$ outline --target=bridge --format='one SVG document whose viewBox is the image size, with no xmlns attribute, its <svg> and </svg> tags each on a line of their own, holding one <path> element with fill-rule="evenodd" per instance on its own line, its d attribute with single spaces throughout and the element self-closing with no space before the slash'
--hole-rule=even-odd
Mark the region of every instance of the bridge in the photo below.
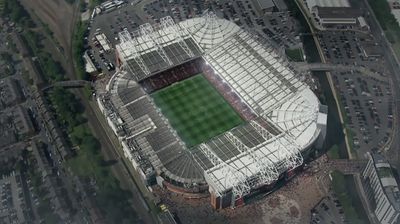
<svg viewBox="0 0 400 224">
<path fill-rule="evenodd" d="M 42 88 L 42 91 L 46 91 L 54 87 L 58 87 L 73 88 L 78 88 L 87 86 L 94 87 L 94 82 L 83 80 L 69 80 L 67 81 L 61 81 L 54 83 L 51 84 Z"/>
<path fill-rule="evenodd" d="M 378 73 L 366 68 L 362 66 L 351 65 L 337 64 L 315 63 L 295 62 L 297 63 L 293 63 L 294 68 L 299 71 L 330 71 L 351 71 L 351 70 L 360 72 L 362 75 L 370 77 L 370 78 L 385 82 L 388 82 L 388 78 Z"/>
<path fill-rule="evenodd" d="M 317 36 L 323 33 L 324 32 L 330 32 L 328 31 L 335 32 L 353 32 L 368 35 L 369 33 L 369 32 L 365 30 L 355 29 L 351 29 L 347 28 L 343 29 L 335 28 L 325 28 L 315 27 L 318 29 L 313 32 L 314 33 L 307 32 L 299 33 L 300 36 Z"/>
<path fill-rule="evenodd" d="M 362 172 L 366 165 L 368 161 L 369 160 L 359 160 L 339 159 L 332 159 L 334 160 L 329 160 L 327 164 L 331 171 L 332 170 L 336 170 L 340 171 L 344 174 L 359 174 Z"/>
</svg>

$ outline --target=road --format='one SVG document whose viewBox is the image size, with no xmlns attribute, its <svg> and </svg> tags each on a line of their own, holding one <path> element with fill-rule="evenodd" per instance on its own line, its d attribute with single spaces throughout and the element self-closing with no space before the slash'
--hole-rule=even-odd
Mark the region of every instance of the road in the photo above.
<svg viewBox="0 0 400 224">
<path fill-rule="evenodd" d="M 89 127 L 94 131 L 94 135 L 98 138 L 101 144 L 102 148 L 102 153 L 106 160 L 114 160 L 118 161 L 111 168 L 114 174 L 120 182 L 122 188 L 126 189 L 131 191 L 133 196 L 132 199 L 138 199 L 143 198 L 137 186 L 133 181 L 122 161 L 117 151 L 120 146 L 115 144 L 114 142 L 104 129 L 105 128 L 102 123 L 98 118 L 96 113 L 87 99 L 85 99 L 83 103 L 85 104 L 86 111 L 85 111 L 88 121 Z M 137 201 L 133 201 L 132 206 L 138 214 L 139 217 L 146 223 L 157 223 L 156 219 L 152 213 L 148 212 L 148 209 L 146 205 Z M 80 95 L 83 95 L 82 90 L 81 93 Z"/>
<path fill-rule="evenodd" d="M 304 2 L 300 0 L 295 0 L 297 5 L 299 8 L 305 19 L 306 20 L 312 34 L 313 38 L 314 41 L 318 51 L 320 59 L 321 59 L 322 63 L 326 63 L 326 60 L 323 53 L 319 42 L 318 39 L 315 34 L 315 29 L 313 24 L 312 23 L 313 20 L 307 9 Z M 331 72 L 326 72 L 327 77 L 329 84 L 331 90 L 336 103 L 336 105 L 340 105 L 337 92 L 333 83 L 332 77 L 330 73 Z M 347 152 L 349 158 L 352 159 L 352 153 L 350 152 L 350 148 L 348 136 L 348 132 L 346 128 L 345 129 L 344 127 L 343 132 L 345 136 L 345 140 Z M 343 114 L 343 111 L 341 111 L 339 106 L 337 106 L 338 113 L 342 126 L 344 122 Z"/>
<path fill-rule="evenodd" d="M 122 187 L 123 188 L 131 191 L 133 195 L 132 200 L 142 198 L 141 194 L 124 166 L 119 160 L 119 156 L 115 152 L 118 146 L 113 145 L 113 144 L 109 137 L 104 130 L 96 116 L 90 104 L 83 91 L 75 90 L 73 91 L 81 100 L 86 110 L 85 112 L 87 116 L 89 125 L 93 133 L 100 141 L 102 148 L 102 152 L 106 160 L 111 160 L 115 159 L 119 162 L 112 166 L 112 171 L 119 181 Z M 63 38 L 61 43 L 64 48 L 64 54 L 53 44 L 51 44 L 47 47 L 51 50 L 52 54 L 62 54 L 63 56 L 59 58 L 65 69 L 67 77 L 71 80 L 76 80 L 75 68 L 72 59 L 72 33 L 73 27 L 68 26 L 68 29 L 61 29 L 58 27 L 60 23 L 76 24 L 76 22 L 80 16 L 78 4 L 72 6 L 73 12 L 67 14 L 69 15 L 62 19 L 67 21 L 61 21 L 59 19 L 55 18 L 47 20 L 48 16 L 54 15 L 47 11 L 40 13 L 39 17 L 41 16 L 42 22 L 48 23 L 50 28 L 56 35 L 57 39 L 61 37 Z M 155 218 L 152 214 L 148 212 L 145 204 L 133 201 L 132 206 L 144 223 L 157 223 Z M 51 8 L 55 10 L 59 7 L 63 7 L 63 4 L 54 4 L 51 2 L 47 3 L 47 1 L 41 1 L 41 5 L 37 7 L 42 9 Z M 29 1 L 24 1 L 24 6 L 28 6 L 30 13 L 34 14 L 32 8 L 36 8 L 32 5 L 28 5 Z M 37 20 L 37 15 L 32 15 L 33 19 Z M 50 39 L 50 42 L 55 41 Z M 50 4 L 47 7 L 46 4 Z M 49 15 L 43 15 L 48 13 Z M 47 38 L 51 38 L 48 35 Z"/>
<path fill-rule="evenodd" d="M 400 70 L 400 64 L 398 59 L 386 37 L 382 28 L 378 22 L 371 8 L 368 3 L 368 0 L 364 0 L 364 4 L 368 10 L 370 16 L 366 17 L 367 22 L 370 26 L 371 33 L 377 35 L 374 35 L 376 39 L 381 45 L 384 49 L 385 55 L 385 59 L 389 62 L 392 80 L 393 94 L 394 99 L 399 99 L 400 95 L 400 84 L 399 80 Z M 391 160 L 392 165 L 398 168 L 400 167 L 400 153 L 397 152 L 399 144 L 400 136 L 398 131 L 398 127 L 400 127 L 400 119 L 398 119 L 400 106 L 398 101 L 395 101 L 395 105 L 393 117 L 397 118 L 394 123 L 395 129 L 394 127 L 391 145 L 386 147 L 390 147 L 390 155 L 386 158 L 394 158 L 393 152 L 397 153 L 395 161 Z"/>
<path fill-rule="evenodd" d="M 133 196 L 132 199 L 139 199 L 141 203 L 135 201 L 131 203 L 133 207 L 140 217 L 145 223 L 157 223 L 157 220 L 153 213 L 148 212 L 148 208 L 144 201 L 143 197 L 135 181 L 130 174 L 121 157 L 118 153 L 121 146 L 115 143 L 109 133 L 104 130 L 109 127 L 106 125 L 102 125 L 102 122 L 97 115 L 96 111 L 97 109 L 95 104 L 91 104 L 83 92 L 84 91 L 75 91 L 75 92 L 81 100 L 85 108 L 85 114 L 87 115 L 89 127 L 90 127 L 93 133 L 99 140 L 101 144 L 102 148 L 102 153 L 106 160 L 114 160 L 118 162 L 112 166 L 112 171 L 114 175 L 120 181 L 121 187 L 125 189 L 130 190 Z M 136 13 L 140 14 L 141 11 L 143 15 L 143 10 L 141 10 L 143 6 L 149 0 L 145 0 L 140 3 L 136 6 L 137 8 Z M 76 74 L 69 78 L 72 80 L 77 79 Z M 75 13 L 74 15 L 79 17 L 79 13 Z M 74 66 L 71 63 L 70 66 Z"/>
<path fill-rule="evenodd" d="M 35 117 L 39 127 L 39 132 L 36 136 L 32 138 L 32 141 L 37 142 L 42 141 L 48 145 L 48 150 L 51 154 L 50 155 L 52 162 L 48 162 L 46 163 L 49 168 L 45 168 L 44 165 L 39 166 L 41 172 L 45 171 L 49 173 L 49 178 L 51 181 L 51 188 L 54 192 L 53 188 L 58 185 L 55 182 L 59 177 L 62 181 L 63 185 L 68 193 L 67 196 L 71 201 L 73 208 L 78 208 L 79 204 L 77 201 L 77 196 L 75 193 L 73 186 L 73 182 L 66 176 L 67 174 L 63 172 L 63 168 L 58 161 L 62 160 L 55 147 L 49 138 L 49 133 L 52 132 L 46 124 L 45 126 L 45 121 L 48 122 L 43 115 L 45 113 L 40 113 L 39 106 L 36 102 L 35 98 L 38 96 L 36 89 L 31 88 L 24 80 L 20 80 L 21 89 L 26 95 L 26 104 L 31 110 Z M 21 39 L 18 34 L 14 30 L 12 34 L 15 39 L 18 43 L 17 45 L 20 52 L 26 47 L 23 42 L 19 42 Z M 80 210 L 74 217 L 70 217 L 70 220 L 80 220 L 84 217 L 83 210 Z M 21 59 L 24 65 L 26 66 L 33 63 L 31 57 L 22 57 Z M 29 70 L 31 77 L 36 77 L 40 76 L 37 70 L 29 66 L 25 68 L 32 68 Z M 44 162 L 46 160 L 39 155 L 43 155 L 39 153 L 37 148 L 33 150 L 40 158 L 36 160 L 41 164 L 42 158 Z M 57 176 L 55 175 L 57 172 Z"/>
<path fill-rule="evenodd" d="M 102 153 L 106 160 L 115 160 L 119 162 L 112 166 L 112 171 L 114 175 L 120 181 L 122 189 L 123 188 L 131 191 L 132 195 L 132 199 L 136 199 L 143 198 L 139 190 L 129 174 L 126 168 L 120 158 L 117 152 L 116 152 L 120 146 L 119 145 L 115 145 L 109 135 L 105 132 L 104 128 L 96 115 L 95 110 L 92 106 L 83 92 L 84 91 L 75 91 L 82 102 L 85 108 L 85 114 L 87 115 L 89 127 L 90 127 L 93 133 L 99 140 L 101 144 L 102 148 Z M 140 218 L 146 223 L 157 223 L 155 218 L 152 213 L 149 213 L 146 205 L 135 201 L 132 203 L 132 206 L 135 210 Z M 68 57 L 66 62 L 70 67 L 67 71 L 74 71 L 74 64 L 69 62 Z M 75 8 L 73 20 L 75 21 L 81 15 L 77 12 L 78 8 Z M 75 73 L 71 73 L 73 74 L 69 74 L 69 78 L 73 80 L 77 78 Z M 66 49 L 67 53 L 69 50 L 69 55 L 72 55 L 72 46 L 71 49 Z"/>
<path fill-rule="evenodd" d="M 371 209 L 368 205 L 368 200 L 365 196 L 364 192 L 363 192 L 361 183 L 359 175 L 355 175 L 354 178 L 356 185 L 357 193 L 360 198 L 364 208 L 367 214 L 371 214 L 374 212 Z M 296 0 L 296 2 L 308 24 L 312 33 L 314 33 L 314 29 L 311 23 L 310 22 L 310 17 L 308 14 L 308 10 L 306 10 L 303 1 Z M 336 102 L 336 105 L 339 105 L 339 101 L 337 97 L 337 94 L 335 88 L 333 84 L 332 78 L 329 72 L 327 72 L 327 74 L 328 80 Z M 322 52 L 320 44 L 318 40 L 314 34 L 313 37 L 316 46 L 317 46 L 320 57 L 323 63 L 327 63 L 323 53 Z M 350 151 L 349 143 L 348 134 L 346 129 L 344 129 L 345 139 L 347 152 L 349 159 L 352 159 L 352 154 Z M 343 124 L 344 122 L 342 115 L 343 112 L 341 111 L 339 106 L 337 108 L 341 123 Z M 373 216 L 369 215 L 368 216 L 368 218 L 371 223 L 375 223 Z"/>
</svg>

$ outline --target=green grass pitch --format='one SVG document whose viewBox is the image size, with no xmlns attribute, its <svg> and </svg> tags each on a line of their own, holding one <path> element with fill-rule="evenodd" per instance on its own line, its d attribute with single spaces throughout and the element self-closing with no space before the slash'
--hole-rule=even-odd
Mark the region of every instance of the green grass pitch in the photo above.
<svg viewBox="0 0 400 224">
<path fill-rule="evenodd" d="M 225 132 L 230 129 L 243 123 L 244 122 L 236 112 L 203 76 L 200 74 L 160 90 L 152 94 L 153 99 L 164 115 L 181 138 L 185 142 L 189 148 L 204 142 L 217 135 Z"/>
</svg>

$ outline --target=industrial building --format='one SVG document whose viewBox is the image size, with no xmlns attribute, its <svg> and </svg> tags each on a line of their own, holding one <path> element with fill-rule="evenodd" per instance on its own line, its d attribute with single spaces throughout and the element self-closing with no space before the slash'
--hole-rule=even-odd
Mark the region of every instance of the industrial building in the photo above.
<svg viewBox="0 0 400 224">
<path fill-rule="evenodd" d="M 340 8 L 351 7 L 350 4 L 351 3 L 347 0 L 306 0 L 307 5 L 309 8 L 311 10 L 317 7 L 325 8 L 329 8 L 333 7 Z"/>
<path fill-rule="evenodd" d="M 333 24 L 356 24 L 358 20 L 358 18 L 361 14 L 359 10 L 348 7 L 317 7 L 316 10 L 316 17 L 320 23 L 320 24 L 324 25 Z"/>
<path fill-rule="evenodd" d="M 200 192 L 210 191 L 212 206 L 217 209 L 244 204 L 246 198 L 261 189 L 272 189 L 278 180 L 290 178 L 303 165 L 303 157 L 313 148 L 322 146 L 326 133 L 327 107 L 321 104 L 316 96 L 304 82 L 300 81 L 301 75 L 294 72 L 289 65 L 266 40 L 242 29 L 231 21 L 221 19 L 207 12 L 204 16 L 183 21 L 177 24 L 169 17 L 162 18 L 159 25 L 142 24 L 136 32 L 122 31 L 119 35 L 120 43 L 116 45 L 116 49 L 120 67 L 108 83 L 105 93 L 98 95 L 97 102 L 112 129 L 121 142 L 125 155 L 141 175 L 144 182 L 149 185 L 156 183 L 172 191 L 183 192 L 193 195 Z M 197 145 L 190 147 L 172 125 L 172 121 L 153 99 L 152 94 L 186 80 L 200 73 L 236 112 L 244 122 Z M 185 97 L 184 93 L 176 97 Z"/>
<path fill-rule="evenodd" d="M 369 158 L 368 164 L 362 173 L 362 179 L 363 187 L 368 199 L 370 206 L 374 212 L 376 217 L 381 224 L 391 224 L 398 223 L 398 219 L 400 212 L 400 194 L 398 185 L 393 175 L 391 166 L 384 158 L 384 157 L 378 154 L 368 154 Z"/>
<path fill-rule="evenodd" d="M 362 18 L 362 12 L 358 9 L 352 8 L 348 0 L 306 0 L 307 7 L 317 23 L 322 26 L 337 25 L 357 25 L 361 20 L 361 23 L 365 21 Z M 364 24 L 360 24 L 360 26 L 365 26 Z"/>
</svg>

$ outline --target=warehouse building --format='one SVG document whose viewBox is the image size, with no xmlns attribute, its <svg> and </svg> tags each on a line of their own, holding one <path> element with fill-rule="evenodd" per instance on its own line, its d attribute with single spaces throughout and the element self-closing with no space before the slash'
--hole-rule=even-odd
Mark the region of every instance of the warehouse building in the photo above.
<svg viewBox="0 0 400 224">
<path fill-rule="evenodd" d="M 362 13 L 359 9 L 352 8 L 348 0 L 308 0 L 306 1 L 309 11 L 313 15 L 315 20 L 318 24 L 322 26 L 337 25 L 357 25 L 360 21 L 359 17 L 361 17 Z"/>
<path fill-rule="evenodd" d="M 358 18 L 360 15 L 360 11 L 356 9 L 349 7 L 317 7 L 316 10 L 315 18 L 318 20 L 321 25 L 336 24 L 357 24 Z"/>
</svg>

